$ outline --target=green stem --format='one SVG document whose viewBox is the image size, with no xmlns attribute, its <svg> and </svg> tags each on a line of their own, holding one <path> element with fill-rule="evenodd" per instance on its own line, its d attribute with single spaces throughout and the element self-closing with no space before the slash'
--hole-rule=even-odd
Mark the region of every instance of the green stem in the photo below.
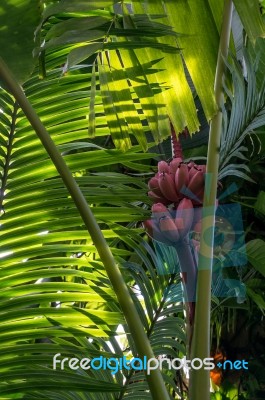
<svg viewBox="0 0 265 400">
<path fill-rule="evenodd" d="M 187 356 L 190 357 L 190 348 L 192 337 L 192 331 L 194 315 L 194 305 L 196 288 L 197 272 L 197 266 L 191 252 L 191 245 L 190 240 L 187 236 L 177 243 L 175 247 L 176 249 L 179 261 L 181 273 L 182 273 L 182 280 L 184 291 L 184 300 L 186 311 L 186 326 L 187 346 L 186 350 L 187 352 Z"/>
<path fill-rule="evenodd" d="M 203 206 L 202 228 L 198 269 L 198 276 L 196 298 L 196 304 L 195 319 L 191 351 L 191 359 L 196 358 L 203 359 L 210 356 L 210 324 L 212 267 L 215 218 L 215 207 L 217 191 L 217 187 L 219 160 L 219 153 L 222 125 L 222 115 L 221 108 L 224 101 L 222 81 L 225 69 L 225 65 L 224 61 L 227 57 L 229 45 L 233 5 L 232 0 L 225 0 L 224 5 L 223 20 L 220 39 L 215 81 L 215 97 L 218 109 L 217 113 L 213 118 L 211 122 L 209 137 L 206 175 L 205 192 Z M 210 370 L 199 369 L 190 371 L 190 400 L 210 400 Z"/>
<path fill-rule="evenodd" d="M 197 267 L 195 264 L 194 259 L 191 252 L 191 244 L 189 239 L 190 238 L 186 237 L 176 243 L 175 247 L 177 252 L 180 265 L 181 272 L 183 276 L 183 284 L 185 288 L 184 293 L 185 291 L 185 301 L 189 303 L 193 303 L 195 299 L 196 283 Z"/>
<path fill-rule="evenodd" d="M 105 268 L 125 317 L 138 353 L 142 359 L 145 355 L 148 359 L 154 358 L 154 354 L 136 309 L 122 275 L 96 220 L 81 191 L 59 151 L 21 88 L 12 75 L 9 69 L 0 57 L 0 78 L 4 84 L 17 101 L 39 138 L 50 157 L 74 201 L 77 208 L 91 237 Z M 146 376 L 152 396 L 154 400 L 169 400 L 169 395 L 167 391 L 160 370 L 152 370 L 151 374 Z"/>
</svg>

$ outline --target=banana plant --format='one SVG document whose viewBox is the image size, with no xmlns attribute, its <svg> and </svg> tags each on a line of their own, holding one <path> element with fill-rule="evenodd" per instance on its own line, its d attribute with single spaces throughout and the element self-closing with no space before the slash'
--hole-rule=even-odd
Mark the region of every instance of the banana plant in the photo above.
<svg viewBox="0 0 265 400">
<path fill-rule="evenodd" d="M 178 325 L 179 299 L 169 294 L 176 277 L 176 271 L 161 278 L 142 249 L 146 244 L 140 239 L 143 231 L 135 228 L 135 222 L 148 218 L 146 188 L 142 179 L 134 176 L 135 171 L 143 174 L 150 170 L 148 163 L 152 154 L 144 152 L 170 135 L 172 123 L 177 133 L 187 126 L 191 133 L 199 129 L 194 97 L 198 95 L 207 119 L 213 121 L 210 135 L 207 173 L 211 175 L 210 198 L 203 203 L 213 209 L 215 205 L 219 145 L 222 119 L 224 113 L 222 81 L 230 31 L 231 2 L 191 1 L 182 4 L 159 0 L 140 2 L 107 1 L 73 2 L 68 0 L 44 2 L 41 20 L 36 30 L 40 10 L 35 1 L 25 0 L 18 7 L 15 0 L 10 0 L 0 9 L 0 18 L 4 34 L 1 54 L 22 85 L 22 91 L 3 61 L 0 66 L 1 92 L 0 98 L 1 148 L 1 277 L 2 287 L 1 338 L 6 345 L 2 352 L 1 393 L 8 398 L 58 398 L 60 389 L 64 391 L 61 398 L 146 398 L 162 399 L 184 397 L 169 372 L 154 371 L 147 379 L 151 391 L 141 384 L 145 381 L 144 375 L 126 376 L 126 370 L 114 376 L 106 372 L 74 373 L 70 370 L 54 371 L 51 367 L 52 356 L 56 353 L 94 357 L 127 354 L 125 349 L 130 347 L 133 355 L 163 355 L 163 340 L 167 345 L 167 354 L 174 345 L 172 356 L 185 353 L 177 339 L 184 341 L 182 320 Z M 206 324 L 197 312 L 193 342 L 201 347 L 203 354 L 209 354 L 209 327 L 211 254 L 207 254 L 209 265 L 206 278 L 199 279 L 197 309 L 206 311 Z M 234 4 L 251 44 L 264 35 L 264 25 L 257 0 L 245 3 L 235 0 Z M 191 376 L 191 399 L 195 400 L 199 394 L 209 399 L 209 374 Z M 38 42 L 35 46 L 35 57 L 39 58 L 40 67 L 34 70 L 30 60 L 34 31 Z M 124 347 L 117 343 L 117 326 L 122 323 L 128 339 Z M 162 267 L 177 262 L 160 260 L 149 249 L 154 262 Z M 244 124 L 235 132 L 231 123 L 232 141 L 236 142 Z M 140 266 L 133 260 L 132 249 L 139 251 Z M 203 344 L 199 341 L 196 329 L 204 327 Z M 234 156 L 241 156 L 243 148 L 234 146 Z M 118 162 L 129 174 L 116 173 Z M 138 289 L 144 297 L 144 306 L 135 295 Z M 214 215 L 212 211 L 210 227 L 213 232 Z M 196 93 L 187 80 L 188 75 L 192 80 Z M 168 295 L 174 304 L 167 306 Z M 227 150 L 223 141 L 222 155 Z M 249 116 L 256 116 L 251 107 Z M 107 138 L 110 134 L 114 147 Z M 223 174 L 232 173 L 225 168 Z M 158 334 L 161 325 L 163 336 Z M 86 226 L 92 236 L 87 236 Z M 129 284 L 134 292 L 129 293 Z"/>
</svg>

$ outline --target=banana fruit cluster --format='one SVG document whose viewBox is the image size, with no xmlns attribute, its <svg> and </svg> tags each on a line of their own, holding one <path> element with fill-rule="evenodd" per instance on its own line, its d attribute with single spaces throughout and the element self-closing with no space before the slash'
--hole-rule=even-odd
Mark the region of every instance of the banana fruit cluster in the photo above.
<svg viewBox="0 0 265 400">
<path fill-rule="evenodd" d="M 158 171 L 155 176 L 150 179 L 148 183 L 149 190 L 148 194 L 154 203 L 152 207 L 152 219 L 144 222 L 144 225 L 149 235 L 154 239 L 169 245 L 174 245 L 184 240 L 191 230 L 197 233 L 200 233 L 201 215 L 201 208 L 203 200 L 204 190 L 204 183 L 205 165 L 198 165 L 191 161 L 188 163 L 183 162 L 182 158 L 176 157 L 169 163 L 161 160 L 158 164 Z"/>
<path fill-rule="evenodd" d="M 158 164 L 158 171 L 156 175 L 149 180 L 148 185 L 149 189 L 148 196 L 152 199 L 154 203 L 161 203 L 167 206 L 173 203 L 176 207 L 184 197 L 190 199 L 193 205 L 198 206 L 202 204 L 204 192 L 204 183 L 205 165 L 197 165 L 192 161 L 188 163 L 183 162 L 182 158 L 174 158 L 169 164 L 165 161 L 160 161 Z"/>
<path fill-rule="evenodd" d="M 183 198 L 179 203 L 176 209 L 170 209 L 161 203 L 155 203 L 152 207 L 152 219 L 144 221 L 144 225 L 149 235 L 154 239 L 168 245 L 173 245 L 185 239 L 191 230 L 195 232 L 199 233 L 201 228 L 201 207 L 195 209 L 191 200 L 192 199 Z"/>
<path fill-rule="evenodd" d="M 174 246 L 177 251 L 185 294 L 184 297 L 189 305 L 189 316 L 191 325 L 193 320 L 195 307 L 194 305 L 196 290 L 197 268 L 199 245 L 199 241 L 191 238 L 190 233 L 200 234 L 201 229 L 202 207 L 205 184 L 205 176 L 206 169 L 205 165 L 198 165 L 191 161 L 188 163 L 183 162 L 182 157 L 174 157 L 170 163 L 163 161 L 158 162 L 158 171 L 155 176 L 150 179 L 148 183 L 149 190 L 148 195 L 153 200 L 152 213 L 152 218 L 144 222 L 147 233 L 154 239 L 167 245 Z"/>
</svg>

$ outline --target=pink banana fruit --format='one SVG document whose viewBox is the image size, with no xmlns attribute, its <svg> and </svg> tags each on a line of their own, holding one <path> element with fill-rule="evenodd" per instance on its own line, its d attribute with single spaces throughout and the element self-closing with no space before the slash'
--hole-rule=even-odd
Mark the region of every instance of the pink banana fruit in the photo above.
<svg viewBox="0 0 265 400">
<path fill-rule="evenodd" d="M 206 165 L 199 165 L 196 167 L 204 173 L 206 173 Z"/>
<path fill-rule="evenodd" d="M 155 203 L 157 204 L 153 204 L 151 209 L 152 213 L 156 219 L 158 219 L 165 216 L 168 216 L 169 211 L 166 206 L 161 203 Z"/>
<path fill-rule="evenodd" d="M 179 239 L 179 235 L 178 230 L 175 224 L 173 219 L 171 217 L 165 216 L 166 217 L 162 217 L 159 222 L 159 228 L 161 232 L 161 234 L 163 234 L 165 238 L 173 242 L 173 243 L 178 241 Z"/>
<path fill-rule="evenodd" d="M 200 221 L 197 222 L 192 229 L 194 232 L 198 234 L 201 233 L 202 223 L 201 219 Z"/>
<path fill-rule="evenodd" d="M 191 229 L 193 221 L 194 215 L 194 210 L 192 202 L 190 199 L 185 198 L 181 200 L 179 204 L 176 212 L 175 223 L 178 229 L 179 235 L 182 238 L 186 236 Z"/>
<path fill-rule="evenodd" d="M 154 225 L 154 221 L 150 219 L 151 220 L 147 220 L 143 221 L 143 225 L 149 236 L 153 238 Z"/>
<path fill-rule="evenodd" d="M 163 197 L 158 196 L 157 194 L 152 191 L 150 191 L 149 190 L 148 195 L 154 202 L 155 203 L 161 203 L 165 205 L 167 205 L 171 203 L 171 202 Z"/>
<path fill-rule="evenodd" d="M 155 240 L 163 243 L 167 245 L 172 245 L 172 242 L 166 238 L 162 232 L 160 230 L 158 226 L 158 222 L 156 220 L 152 219 L 151 219 L 143 222 L 144 228 L 146 229 L 147 233 L 151 238 Z"/>
<path fill-rule="evenodd" d="M 204 187 L 204 172 L 199 170 L 191 179 L 188 185 L 188 189 L 196 196 Z"/>
<path fill-rule="evenodd" d="M 167 162 L 165 161 L 159 161 L 158 164 L 158 172 L 161 173 L 169 173 L 169 166 Z"/>
<path fill-rule="evenodd" d="M 175 188 L 174 180 L 171 174 L 167 173 L 162 173 L 158 179 L 159 184 L 159 188 L 161 191 L 164 197 L 171 201 L 172 202 L 178 202 L 179 200 L 179 196 L 178 196 L 176 191 Z"/>
<path fill-rule="evenodd" d="M 181 193 L 181 189 L 182 190 L 188 185 L 189 181 L 189 173 L 187 164 L 184 164 L 184 163 L 180 165 L 176 172 L 175 177 L 175 187 L 177 192 L 180 193 Z"/>
<path fill-rule="evenodd" d="M 192 161 L 191 161 L 187 164 L 189 168 L 191 168 L 197 165 Z"/>
<path fill-rule="evenodd" d="M 149 180 L 148 185 L 149 189 L 158 196 L 162 198 L 163 198 L 163 195 L 159 187 L 158 177 L 157 179 L 157 177 L 153 177 Z"/>
<path fill-rule="evenodd" d="M 169 169 L 173 176 L 175 176 L 175 174 L 178 168 L 183 161 L 182 158 L 178 157 L 174 158 L 173 158 L 169 165 Z"/>
<path fill-rule="evenodd" d="M 155 205 L 154 203 L 151 209 L 153 215 L 154 213 L 155 218 L 159 218 L 165 216 L 170 216 L 169 210 L 168 210 L 166 206 L 161 203 L 156 203 Z"/>
<path fill-rule="evenodd" d="M 197 167 L 194 166 L 190 168 L 189 171 L 189 183 L 190 181 L 193 177 L 198 171 Z"/>
<path fill-rule="evenodd" d="M 178 242 L 179 238 L 178 230 L 170 213 L 168 209 L 162 204 L 157 203 L 159 204 L 154 204 L 152 208 L 153 215 L 158 222 L 158 225 L 161 233 L 164 237 L 166 239 L 172 242 L 173 243 Z"/>
</svg>

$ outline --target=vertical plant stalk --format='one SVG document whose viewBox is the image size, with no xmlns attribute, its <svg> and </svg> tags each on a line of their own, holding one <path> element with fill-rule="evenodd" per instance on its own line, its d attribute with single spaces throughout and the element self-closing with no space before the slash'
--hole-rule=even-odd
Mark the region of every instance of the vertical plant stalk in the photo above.
<svg viewBox="0 0 265 400">
<path fill-rule="evenodd" d="M 105 268 L 127 322 L 130 333 L 134 341 L 139 357 L 143 358 L 145 356 L 149 359 L 155 357 L 149 341 L 142 325 L 141 321 L 119 268 L 101 231 L 90 208 L 62 156 L 21 88 L 0 56 L 0 79 L 14 97 L 38 136 L 56 168 L 70 194 L 91 237 Z M 170 400 L 169 395 L 167 391 L 160 370 L 151 370 L 151 374 L 146 376 L 150 391 L 154 400 Z"/>
<path fill-rule="evenodd" d="M 206 176 L 205 189 L 203 207 L 202 227 L 198 268 L 198 274 L 196 300 L 195 320 L 193 334 L 191 349 L 191 359 L 198 358 L 203 359 L 210 356 L 210 322 L 211 300 L 211 287 L 214 235 L 215 215 L 219 159 L 219 153 L 222 125 L 222 107 L 224 100 L 222 81 L 225 69 L 225 63 L 224 61 L 227 57 L 229 46 L 233 5 L 232 0 L 225 0 L 224 4 L 223 19 L 221 31 L 220 40 L 215 79 L 215 97 L 218 109 L 217 113 L 211 121 L 209 137 Z M 210 400 L 210 371 L 202 369 L 196 370 L 190 369 L 190 389 L 189 387 L 190 400 Z"/>
<path fill-rule="evenodd" d="M 180 265 L 180 268 L 182 276 L 182 281 L 184 292 L 184 303 L 186 311 L 186 321 L 187 353 L 188 357 L 190 357 L 190 351 L 194 319 L 195 301 L 196 284 L 197 276 L 197 266 L 191 252 L 191 244 L 188 236 L 185 237 L 175 245 Z"/>
<path fill-rule="evenodd" d="M 184 157 L 183 156 L 182 148 L 179 137 L 177 137 L 176 133 L 172 124 L 171 125 L 171 136 L 172 148 L 172 152 L 173 158 L 180 158 L 183 160 Z"/>
</svg>

